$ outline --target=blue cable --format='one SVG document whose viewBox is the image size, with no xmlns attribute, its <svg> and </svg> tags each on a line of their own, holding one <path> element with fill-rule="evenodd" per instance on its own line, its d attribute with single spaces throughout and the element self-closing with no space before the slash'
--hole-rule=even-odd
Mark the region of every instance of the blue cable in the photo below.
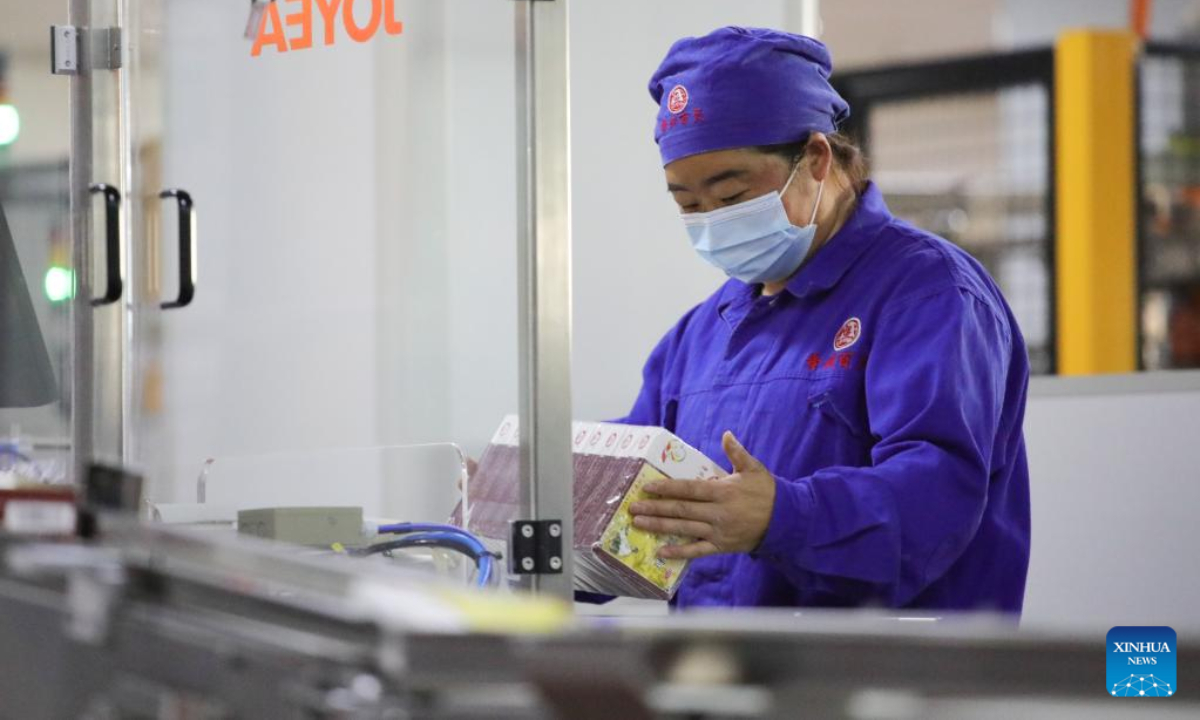
<svg viewBox="0 0 1200 720">
<path fill-rule="evenodd" d="M 457 535 L 438 533 L 421 533 L 402 536 L 400 539 L 374 544 L 369 547 L 350 551 L 353 555 L 364 556 L 417 547 L 436 547 L 454 550 L 468 556 L 474 560 L 479 571 L 477 580 L 482 586 L 490 579 L 492 564 L 491 555 L 479 555 L 476 547 L 465 538 Z"/>
<path fill-rule="evenodd" d="M 466 554 L 476 561 L 478 570 L 477 585 L 481 587 L 486 586 L 491 576 L 494 557 L 479 540 L 470 534 L 459 531 L 460 532 L 429 532 L 406 534 L 398 542 L 411 541 L 413 545 L 440 544 L 449 545 L 462 550 L 464 545 L 467 550 Z"/>
<path fill-rule="evenodd" d="M 398 523 L 378 526 L 379 534 L 399 534 L 417 532 L 448 532 L 462 534 L 478 542 L 478 538 L 465 529 L 449 524 L 425 523 Z"/>
<path fill-rule="evenodd" d="M 406 545 L 416 546 L 429 545 L 448 545 L 463 552 L 476 561 L 478 571 L 476 584 L 481 587 L 488 585 L 493 569 L 494 557 L 479 538 L 467 531 L 452 525 L 425 523 L 399 523 L 379 526 L 378 532 L 382 534 L 396 534 L 406 536 L 394 543 L 381 543 L 397 549 Z"/>
</svg>

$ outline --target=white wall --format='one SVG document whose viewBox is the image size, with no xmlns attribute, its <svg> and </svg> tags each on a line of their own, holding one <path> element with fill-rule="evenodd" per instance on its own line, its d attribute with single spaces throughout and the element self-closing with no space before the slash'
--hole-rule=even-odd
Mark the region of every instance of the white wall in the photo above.
<svg viewBox="0 0 1200 720">
<path fill-rule="evenodd" d="M 1128 28 L 1130 2 L 1126 0 L 1055 0 L 1049 3 L 1042 0 L 1003 0 L 1004 9 L 995 20 L 996 42 L 1002 46 L 1022 46 L 1051 44 L 1062 30 L 1072 28 Z M 1153 4 L 1149 37 L 1160 40 L 1178 39 L 1200 19 L 1200 7 L 1192 0 L 1159 0 Z"/>
<path fill-rule="evenodd" d="M 992 44 L 996 14 L 1005 0 L 929 0 L 890 2 L 883 0 L 827 0 L 821 3 L 823 24 L 822 40 L 829 46 L 837 69 L 921 60 L 950 55 L 985 51 Z"/>
<path fill-rule="evenodd" d="M 1164 625 L 1200 628 L 1200 581 L 1195 556 L 1197 516 L 1200 500 L 1200 372 L 1180 372 L 1078 379 L 1048 378 L 1035 381 L 1027 411 L 1026 436 L 1030 462 L 1033 521 L 1033 544 L 1023 623 L 1028 627 L 1075 626 L 1105 631 L 1115 625 Z"/>
</svg>

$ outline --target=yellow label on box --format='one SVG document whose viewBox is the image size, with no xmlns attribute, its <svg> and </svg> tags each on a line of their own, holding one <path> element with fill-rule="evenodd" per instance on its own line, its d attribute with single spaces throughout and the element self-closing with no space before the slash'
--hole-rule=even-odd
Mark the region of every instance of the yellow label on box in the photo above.
<svg viewBox="0 0 1200 720">
<path fill-rule="evenodd" d="M 638 528 L 633 525 L 629 509 L 630 503 L 653 498 L 642 489 L 646 483 L 668 477 L 652 466 L 645 464 L 631 485 L 622 502 L 600 539 L 600 549 L 616 559 L 665 592 L 672 593 L 687 563 L 680 559 L 665 559 L 657 557 L 657 551 L 665 545 L 689 542 L 693 539 L 672 535 L 658 535 Z"/>
</svg>

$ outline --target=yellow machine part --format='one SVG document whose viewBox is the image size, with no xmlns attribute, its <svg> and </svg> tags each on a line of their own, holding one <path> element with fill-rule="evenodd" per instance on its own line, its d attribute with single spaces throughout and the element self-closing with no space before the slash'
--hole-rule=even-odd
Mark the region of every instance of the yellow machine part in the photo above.
<svg viewBox="0 0 1200 720">
<path fill-rule="evenodd" d="M 1064 33 L 1057 42 L 1055 68 L 1056 156 L 1056 209 L 1057 350 L 1059 374 L 1066 375 L 1131 372 L 1137 370 L 1138 304 L 1137 298 L 1136 147 L 1136 65 L 1139 43 L 1133 32 L 1082 30 Z"/>
</svg>

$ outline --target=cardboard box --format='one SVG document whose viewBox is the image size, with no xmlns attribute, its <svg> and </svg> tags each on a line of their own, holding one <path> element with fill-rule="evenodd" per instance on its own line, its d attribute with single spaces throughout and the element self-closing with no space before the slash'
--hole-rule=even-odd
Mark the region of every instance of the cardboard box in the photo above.
<svg viewBox="0 0 1200 720">
<path fill-rule="evenodd" d="M 691 542 L 692 538 L 653 535 L 634 527 L 627 509 L 632 502 L 648 497 L 642 488 L 653 479 L 669 478 L 701 481 L 726 474 L 720 466 L 664 428 L 601 423 L 574 422 L 572 426 L 572 439 L 575 507 L 574 512 L 575 587 L 580 590 L 630 597 L 664 599 L 672 597 L 687 569 L 688 561 L 659 559 L 656 554 L 663 545 Z M 518 519 L 519 427 L 516 415 L 506 416 L 479 460 L 478 468 L 468 484 L 469 529 L 499 552 L 506 552 L 510 520 Z M 461 502 L 452 515 L 452 522 L 462 526 Z"/>
</svg>

